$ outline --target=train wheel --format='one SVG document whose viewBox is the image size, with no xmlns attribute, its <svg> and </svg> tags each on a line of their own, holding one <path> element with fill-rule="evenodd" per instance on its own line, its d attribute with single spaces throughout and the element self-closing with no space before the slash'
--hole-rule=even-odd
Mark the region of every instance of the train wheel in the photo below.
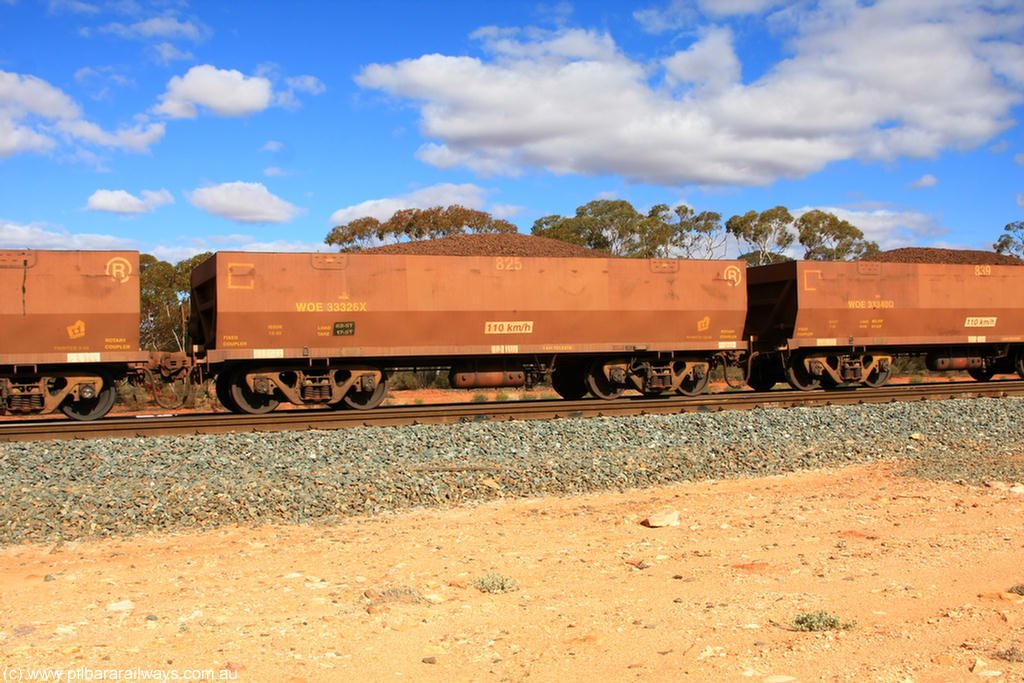
<svg viewBox="0 0 1024 683">
<path fill-rule="evenodd" d="M 970 377 L 979 382 L 987 382 L 993 377 L 995 373 L 993 369 L 985 367 L 987 368 L 969 368 L 967 371 Z"/>
<path fill-rule="evenodd" d="M 595 396 L 602 399 L 609 400 L 619 397 L 624 392 L 624 387 L 614 385 L 604 374 L 602 361 L 595 361 L 590 367 L 586 376 L 586 384 L 590 391 Z"/>
<path fill-rule="evenodd" d="M 553 371 L 551 377 L 552 389 L 562 398 L 568 400 L 581 400 L 588 391 L 587 383 L 583 375 L 583 368 L 578 365 L 559 365 Z"/>
<path fill-rule="evenodd" d="M 702 394 L 706 389 L 709 383 L 710 377 L 710 373 L 706 373 L 699 377 L 688 377 L 683 379 L 676 391 L 679 395 L 694 396 Z"/>
<path fill-rule="evenodd" d="M 246 370 L 242 368 L 232 374 L 228 383 L 228 387 L 231 400 L 236 404 L 241 412 L 252 414 L 264 414 L 272 411 L 279 405 L 279 401 L 266 394 L 257 394 L 250 389 L 245 379 Z"/>
<path fill-rule="evenodd" d="M 792 357 L 785 371 L 786 379 L 792 388 L 802 391 L 808 391 L 820 388 L 821 384 L 820 380 L 809 373 L 804 366 L 802 358 Z"/>
<path fill-rule="evenodd" d="M 216 397 L 224 408 L 231 412 L 237 413 L 242 412 L 241 408 L 235 401 L 231 393 L 232 372 L 226 371 L 221 373 L 216 377 L 215 385 Z"/>
<path fill-rule="evenodd" d="M 341 403 L 345 407 L 358 410 L 368 410 L 378 407 L 383 401 L 387 393 L 388 386 L 387 375 L 381 372 L 381 381 L 377 383 L 374 389 L 370 391 L 361 391 L 349 390 L 342 399 Z"/>
<path fill-rule="evenodd" d="M 65 415 L 75 420 L 84 421 L 94 420 L 102 417 L 108 413 L 116 401 L 117 390 L 112 378 L 108 374 L 104 373 L 99 376 L 102 381 L 103 387 L 92 399 L 80 399 L 66 403 L 60 408 Z"/>
<path fill-rule="evenodd" d="M 865 377 L 862 381 L 863 384 L 868 387 L 877 388 L 883 386 L 888 382 L 892 375 L 892 366 L 888 365 L 883 371 L 877 367 Z"/>
<path fill-rule="evenodd" d="M 1021 378 L 1024 378 L 1024 348 L 1022 348 L 1017 351 L 1014 361 L 1013 365 L 1014 369 Z"/>
</svg>

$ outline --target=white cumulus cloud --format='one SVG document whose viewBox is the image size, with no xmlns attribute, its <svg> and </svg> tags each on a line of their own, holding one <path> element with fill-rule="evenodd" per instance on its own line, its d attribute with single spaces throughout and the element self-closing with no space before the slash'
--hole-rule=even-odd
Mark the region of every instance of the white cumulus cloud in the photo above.
<svg viewBox="0 0 1024 683">
<path fill-rule="evenodd" d="M 326 86 L 316 77 L 309 75 L 303 75 L 296 77 L 290 77 L 285 79 L 285 86 L 283 90 L 278 91 L 275 95 L 275 104 L 288 109 L 295 109 L 299 107 L 300 103 L 296 94 L 301 92 L 316 95 L 322 94 L 326 90 Z"/>
<path fill-rule="evenodd" d="M 154 38 L 184 39 L 194 41 L 200 41 L 209 35 L 210 30 L 203 25 L 192 21 L 183 21 L 171 16 L 162 16 L 139 21 L 128 25 L 116 22 L 108 24 L 98 29 L 100 32 L 113 34 L 126 39 L 144 40 Z"/>
<path fill-rule="evenodd" d="M 39 132 L 28 126 L 20 125 L 14 120 L 0 115 L 0 158 L 31 151 L 36 152 L 44 152 L 50 150 L 56 145 L 56 141 L 49 135 Z"/>
<path fill-rule="evenodd" d="M 154 108 L 155 112 L 171 118 L 196 118 L 198 104 L 221 116 L 246 116 L 266 109 L 271 102 L 272 90 L 270 81 L 262 77 L 248 77 L 236 70 L 223 70 L 207 64 L 193 67 L 183 76 L 172 77 L 168 84 L 166 92 L 161 96 L 161 103 Z"/>
<path fill-rule="evenodd" d="M 535 168 L 558 174 L 619 175 L 629 181 L 665 185 L 767 185 L 780 178 L 801 178 L 841 160 L 890 161 L 903 157 L 930 158 L 949 148 L 967 149 L 986 143 L 1013 125 L 1012 108 L 1024 100 L 1024 88 L 1016 80 L 1016 28 L 1024 23 L 1024 7 L 1017 3 L 994 8 L 968 0 L 920 3 L 897 0 L 880 0 L 872 3 L 834 2 L 796 6 L 774 23 L 789 55 L 746 83 L 728 29 L 697 24 L 697 41 L 657 63 L 639 61 L 620 50 L 608 33 L 575 29 L 547 31 L 487 27 L 474 33 L 487 57 L 430 54 L 389 64 L 369 64 L 355 76 L 360 87 L 383 91 L 419 107 L 423 143 L 417 158 L 440 168 L 466 167 L 480 174 L 516 175 Z M 773 2 L 735 0 L 727 3 L 702 3 L 706 13 L 715 5 L 723 15 L 766 11 Z M 692 3 L 672 3 L 670 8 L 683 12 Z"/>
<path fill-rule="evenodd" d="M 794 216 L 798 216 L 812 209 L 818 209 L 835 215 L 841 219 L 847 221 L 862 231 L 866 239 L 877 242 L 882 250 L 930 244 L 950 231 L 936 216 L 924 213 L 911 208 L 866 202 L 862 205 L 833 207 L 834 206 L 805 207 L 792 212 Z"/>
<path fill-rule="evenodd" d="M 164 64 L 168 64 L 172 61 L 179 60 L 190 60 L 194 58 L 193 53 L 189 51 L 180 49 L 174 45 L 168 42 L 162 42 L 153 46 L 158 62 Z"/>
<path fill-rule="evenodd" d="M 0 219 L 0 248 L 15 249 L 63 249 L 86 250 L 123 249 L 134 249 L 138 246 L 133 240 L 98 234 L 75 234 L 44 224 L 36 224 L 22 225 Z"/>
<path fill-rule="evenodd" d="M 174 199 L 170 192 L 164 189 L 158 191 L 142 190 L 141 197 L 137 197 L 124 190 L 109 190 L 101 189 L 93 193 L 88 200 L 86 209 L 92 211 L 103 211 L 127 215 L 137 215 L 150 212 L 161 206 L 175 203 Z"/>
<path fill-rule="evenodd" d="M 933 174 L 926 174 L 909 184 L 909 186 L 914 189 L 921 189 L 935 187 L 938 183 L 938 179 Z"/>
<path fill-rule="evenodd" d="M 59 121 L 58 128 L 81 140 L 89 141 L 102 146 L 116 147 L 141 153 L 163 138 L 165 131 L 165 125 L 161 123 L 137 124 L 130 128 L 122 128 L 113 133 L 105 131 L 95 124 L 83 120 Z"/>
<path fill-rule="evenodd" d="M 483 210 L 488 190 L 472 184 L 452 184 L 446 183 L 423 188 L 404 195 L 388 198 L 369 200 L 335 211 L 330 218 L 330 225 L 341 225 L 358 218 L 369 216 L 381 221 L 387 220 L 397 211 L 410 208 L 423 209 L 437 206 L 460 205 L 470 209 Z"/>
<path fill-rule="evenodd" d="M 780 0 L 698 0 L 695 8 L 693 0 L 671 0 L 665 4 L 634 11 L 633 16 L 643 29 L 651 33 L 659 34 L 668 31 L 690 28 L 698 18 L 697 9 L 709 16 L 722 17 L 733 15 L 758 14 L 766 11 L 780 4 Z"/>
<path fill-rule="evenodd" d="M 96 14 L 101 10 L 94 4 L 78 1 L 80 0 L 49 0 L 48 5 L 48 9 L 50 13 L 58 13 L 65 12 L 85 14 Z M 17 0 L 7 0 L 10 4 L 14 4 Z"/>
<path fill-rule="evenodd" d="M 312 243 L 285 240 L 267 241 L 259 241 L 248 235 L 229 235 L 225 236 L 211 236 L 207 238 L 192 238 L 180 244 L 161 244 L 147 248 L 145 253 L 150 253 L 159 259 L 174 263 L 205 252 L 221 250 L 263 252 L 320 252 L 332 250 L 322 242 Z"/>
<path fill-rule="evenodd" d="M 56 148 L 61 141 L 86 142 L 105 147 L 112 147 L 141 152 L 162 139 L 166 129 L 163 123 L 136 122 L 133 126 L 110 132 L 87 120 L 78 104 L 61 90 L 34 76 L 0 71 L 0 158 L 26 152 L 45 152 Z"/>
<path fill-rule="evenodd" d="M 710 30 L 698 41 L 685 50 L 677 52 L 663 62 L 669 84 L 692 84 L 720 91 L 739 82 L 741 74 L 741 65 L 734 51 L 732 32 L 727 28 L 716 28 Z"/>
<path fill-rule="evenodd" d="M 219 116 L 247 116 L 260 112 L 273 105 L 295 110 L 300 104 L 296 93 L 321 94 L 326 88 L 320 80 L 310 75 L 285 78 L 283 88 L 275 92 L 273 78 L 277 78 L 276 68 L 261 69 L 261 74 L 247 76 L 234 69 L 221 69 L 208 64 L 191 67 L 183 76 L 173 76 L 168 83 L 166 90 L 160 97 L 160 103 L 152 108 L 152 112 L 171 118 L 196 118 L 200 106 Z"/>
<path fill-rule="evenodd" d="M 230 182 L 214 186 L 199 188 L 190 193 L 189 198 L 193 205 L 211 214 L 243 223 L 287 223 L 305 211 L 270 193 L 265 186 L 259 183 L 237 182 Z"/>
</svg>

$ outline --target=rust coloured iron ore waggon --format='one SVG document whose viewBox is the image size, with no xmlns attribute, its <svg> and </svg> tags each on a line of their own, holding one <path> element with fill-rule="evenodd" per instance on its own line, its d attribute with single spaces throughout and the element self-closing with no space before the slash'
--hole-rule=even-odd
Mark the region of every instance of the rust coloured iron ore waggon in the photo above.
<svg viewBox="0 0 1024 683">
<path fill-rule="evenodd" d="M 110 410 L 120 378 L 156 385 L 160 380 L 214 375 L 220 402 L 237 413 L 272 411 L 279 403 L 361 409 L 377 407 L 386 394 L 389 373 L 402 368 L 446 368 L 455 388 L 524 386 L 549 376 L 555 391 L 565 398 L 613 398 L 630 389 L 652 397 L 672 390 L 686 395 L 703 392 L 715 364 L 742 368 L 745 383 L 764 391 L 781 381 L 806 390 L 854 382 L 876 387 L 890 379 L 894 357 L 923 355 L 933 370 L 963 369 L 982 382 L 997 373 L 1024 373 L 1024 268 L 1018 266 L 799 261 L 748 269 L 742 261 L 655 259 L 219 252 L 192 272 L 189 354 L 150 353 L 139 349 L 139 258 L 137 252 L 0 251 L 0 413 L 27 414 L 60 411 L 75 419 L 95 419 Z"/>
<path fill-rule="evenodd" d="M 21 250 L 0 252 L 0 412 L 19 414 L 48 413 L 59 409 L 72 418 L 83 420 L 99 418 L 110 410 L 116 399 L 115 381 L 129 376 L 138 377 L 156 372 L 165 377 L 187 370 L 187 360 L 183 354 L 149 353 L 139 350 L 140 296 L 138 251 L 63 251 Z"/>
<path fill-rule="evenodd" d="M 975 380 L 986 381 L 996 373 L 1024 372 L 1024 269 L 1020 266 L 869 262 L 792 261 L 748 270 L 748 315 L 745 333 L 753 351 L 747 381 L 755 389 L 766 389 L 783 380 L 798 389 L 832 388 L 841 382 L 858 382 L 878 387 L 890 379 L 893 356 L 924 355 L 929 370 L 966 370 Z"/>
<path fill-rule="evenodd" d="M 745 269 L 740 261 L 691 261 L 671 259 L 571 258 L 330 254 L 275 254 L 220 252 L 193 271 L 191 336 L 201 350 L 198 360 L 215 372 L 220 400 L 234 410 L 256 413 L 273 409 L 279 401 L 363 409 L 377 406 L 385 395 L 388 370 L 403 367 L 449 367 L 452 386 L 461 388 L 523 386 L 550 374 L 555 391 L 566 398 L 581 398 L 587 393 L 611 399 L 629 388 L 651 395 L 673 390 L 691 395 L 705 389 L 717 353 L 745 351 L 742 335 L 746 312 Z"/>
</svg>

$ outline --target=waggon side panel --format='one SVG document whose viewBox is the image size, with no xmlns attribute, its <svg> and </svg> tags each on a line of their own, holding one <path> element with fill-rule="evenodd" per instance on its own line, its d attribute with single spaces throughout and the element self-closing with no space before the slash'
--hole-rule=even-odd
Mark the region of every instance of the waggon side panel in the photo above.
<svg viewBox="0 0 1024 683">
<path fill-rule="evenodd" d="M 267 254 L 224 252 L 216 254 L 217 333 L 206 339 L 208 359 L 372 356 L 416 357 L 650 350 L 708 350 L 746 348 L 741 336 L 746 302 L 743 262 L 611 259 L 580 259 L 334 254 Z"/>
<path fill-rule="evenodd" d="M 141 361 L 145 356 L 138 349 L 140 307 L 139 298 L 139 254 L 132 251 L 72 251 L 0 250 L 0 364 L 7 365 L 126 362 Z"/>
<path fill-rule="evenodd" d="M 786 291 L 790 300 L 776 308 L 780 315 L 774 322 L 780 338 L 791 347 L 868 346 L 902 346 L 940 344 L 1007 343 L 1024 341 L 1024 310 L 1020 306 L 1020 296 L 1024 289 L 1024 268 L 1014 266 L 861 262 L 854 263 L 802 261 L 750 271 L 751 282 L 764 282 L 761 291 L 768 287 L 777 292 Z M 752 317 L 756 295 L 752 294 Z"/>
</svg>

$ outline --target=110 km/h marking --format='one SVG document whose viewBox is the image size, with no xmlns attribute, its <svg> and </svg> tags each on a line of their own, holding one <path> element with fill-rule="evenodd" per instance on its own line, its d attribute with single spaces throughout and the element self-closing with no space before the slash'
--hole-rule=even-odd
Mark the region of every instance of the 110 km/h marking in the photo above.
<svg viewBox="0 0 1024 683">
<path fill-rule="evenodd" d="M 532 334 L 534 325 L 533 321 L 487 321 L 485 324 L 484 334 Z"/>
</svg>

